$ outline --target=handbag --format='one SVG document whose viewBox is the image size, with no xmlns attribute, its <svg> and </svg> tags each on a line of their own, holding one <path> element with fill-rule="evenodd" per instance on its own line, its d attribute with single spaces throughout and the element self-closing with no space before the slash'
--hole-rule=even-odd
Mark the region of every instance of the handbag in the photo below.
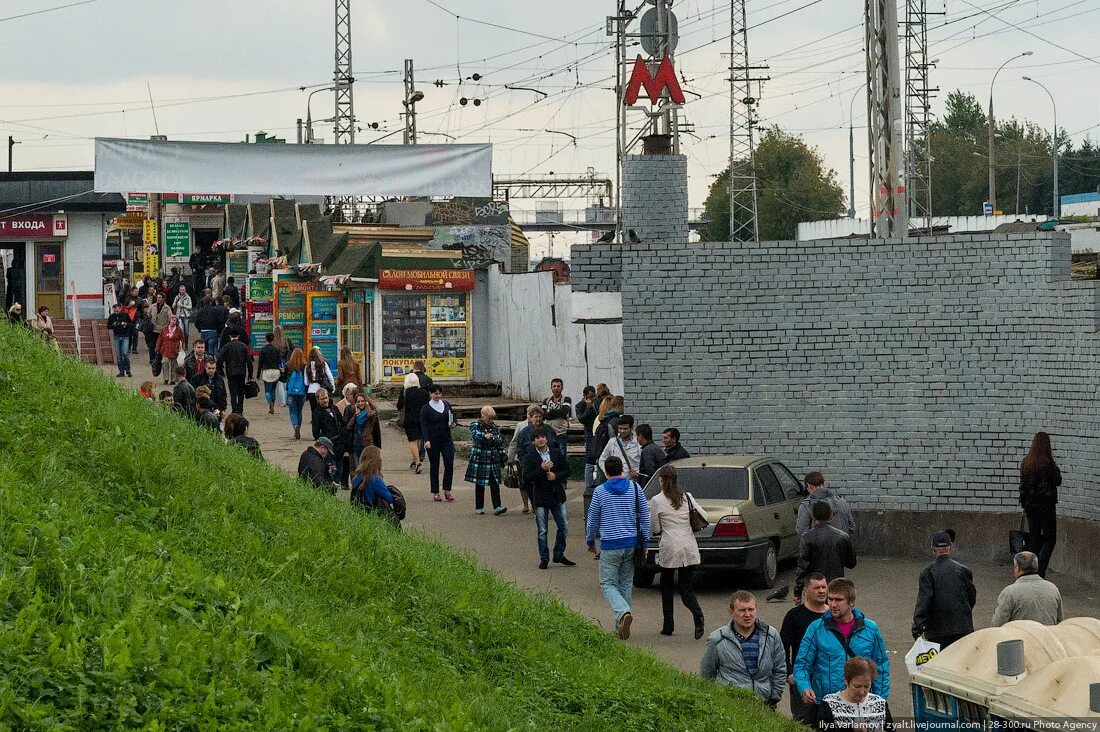
<svg viewBox="0 0 1100 732">
<path fill-rule="evenodd" d="M 647 549 L 643 533 L 642 534 L 640 519 L 640 490 L 637 482 L 633 483 L 635 493 L 636 511 L 636 547 L 634 548 L 633 561 L 635 568 L 641 568 L 645 566 L 646 562 Z"/>
<path fill-rule="evenodd" d="M 245 385 L 244 389 L 245 397 L 249 399 L 257 397 L 259 394 L 259 387 L 255 380 L 249 380 Z"/>
<path fill-rule="evenodd" d="M 692 531 L 696 533 L 705 529 L 709 526 L 709 520 L 704 515 L 701 508 L 694 504 L 692 497 L 685 491 L 685 497 L 687 500 L 689 508 L 689 523 Z"/>
<path fill-rule="evenodd" d="M 512 489 L 516 489 L 520 488 L 520 479 L 518 463 L 514 461 L 509 461 L 502 468 L 502 481 L 505 486 Z"/>
<path fill-rule="evenodd" d="M 1029 533 L 1023 530 L 1024 526 L 1025 514 L 1021 513 L 1018 529 L 1009 531 L 1009 544 L 1010 554 L 1013 556 L 1026 549 Z"/>
<path fill-rule="evenodd" d="M 396 421 L 397 426 L 404 429 L 405 423 L 405 408 L 403 405 L 402 408 L 397 412 Z"/>
<path fill-rule="evenodd" d="M 274 368 L 269 368 L 261 370 L 261 379 L 266 383 L 274 383 L 280 380 L 281 374 L 281 370 Z"/>
<path fill-rule="evenodd" d="M 176 359 L 175 359 L 178 366 L 185 366 L 186 354 L 181 347 L 178 353 Z"/>
</svg>

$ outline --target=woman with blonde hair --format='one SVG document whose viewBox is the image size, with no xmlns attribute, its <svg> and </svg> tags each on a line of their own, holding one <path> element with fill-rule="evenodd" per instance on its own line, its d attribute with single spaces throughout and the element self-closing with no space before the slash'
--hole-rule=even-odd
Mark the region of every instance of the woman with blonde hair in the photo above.
<svg viewBox="0 0 1100 732">
<path fill-rule="evenodd" d="M 415 372 L 410 372 L 405 376 L 402 390 L 398 398 L 397 407 L 402 417 L 411 459 L 409 468 L 414 470 L 416 474 L 421 474 L 424 457 L 421 432 L 420 415 L 423 406 L 427 404 L 430 398 L 427 389 L 422 386 L 420 380 Z"/>
<path fill-rule="evenodd" d="M 501 469 L 505 459 L 503 440 L 498 426 L 494 422 L 497 412 L 490 406 L 484 406 L 480 413 L 480 419 L 473 422 L 469 426 L 472 444 L 468 466 L 465 476 L 465 481 L 475 484 L 475 514 L 484 515 L 484 499 L 485 489 L 488 485 L 495 515 L 503 515 L 508 509 L 502 505 L 500 493 Z"/>
<path fill-rule="evenodd" d="M 673 596 L 678 573 L 678 588 L 681 600 L 692 614 L 695 625 L 695 638 L 700 639 L 704 633 L 704 616 L 693 590 L 693 572 L 701 563 L 700 551 L 690 523 L 692 511 L 707 520 L 706 515 L 690 494 L 680 488 L 675 467 L 668 465 L 658 471 L 661 492 L 649 500 L 651 536 L 659 539 L 658 563 L 660 567 L 663 621 L 662 635 L 671 635 L 674 629 Z"/>
<path fill-rule="evenodd" d="M 287 399 L 290 421 L 293 428 L 295 439 L 300 439 L 300 429 L 302 422 L 302 410 L 306 397 L 307 391 L 305 370 L 307 362 L 302 348 L 294 348 L 284 368 L 284 374 L 287 386 Z"/>
</svg>

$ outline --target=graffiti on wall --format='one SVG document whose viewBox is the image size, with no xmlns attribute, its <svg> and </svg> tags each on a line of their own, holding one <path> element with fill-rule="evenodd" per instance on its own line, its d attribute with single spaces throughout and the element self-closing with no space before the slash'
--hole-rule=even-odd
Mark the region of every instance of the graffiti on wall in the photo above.
<svg viewBox="0 0 1100 732">
<path fill-rule="evenodd" d="M 435 236 L 430 245 L 437 248 L 462 252 L 462 258 L 456 266 L 462 268 L 470 268 L 490 262 L 499 262 L 509 269 L 511 258 L 511 234 L 508 226 L 451 226 L 447 227 L 435 227 Z"/>
<path fill-rule="evenodd" d="M 449 226 L 483 226 L 506 225 L 509 213 L 509 203 L 502 201 L 497 201 L 487 198 L 457 197 L 448 201 L 433 203 L 428 225 L 436 227 Z"/>
</svg>

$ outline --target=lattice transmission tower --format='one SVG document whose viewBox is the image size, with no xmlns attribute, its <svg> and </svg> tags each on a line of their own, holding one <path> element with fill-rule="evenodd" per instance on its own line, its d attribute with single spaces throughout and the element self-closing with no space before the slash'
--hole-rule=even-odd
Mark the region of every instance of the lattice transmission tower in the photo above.
<svg viewBox="0 0 1100 732">
<path fill-rule="evenodd" d="M 335 94 L 334 137 L 335 144 L 355 144 L 355 120 L 353 98 L 353 84 L 354 80 L 352 64 L 351 23 L 351 0 L 335 0 L 335 58 L 334 81 Z"/>
<path fill-rule="evenodd" d="M 908 232 L 908 211 L 904 178 L 902 94 L 899 60 L 897 7 L 896 0 L 866 0 L 865 9 L 866 62 L 868 93 L 868 136 L 870 160 L 870 186 L 872 235 L 877 238 L 904 237 Z"/>
<path fill-rule="evenodd" d="M 759 241 L 754 132 L 757 121 L 758 100 L 752 92 L 753 81 L 758 83 L 767 79 L 753 77 L 753 72 L 760 68 L 750 65 L 749 56 L 745 0 L 731 0 L 730 65 L 730 156 L 729 163 L 730 241 Z"/>
<path fill-rule="evenodd" d="M 927 35 L 927 0 L 906 0 L 905 29 L 906 74 L 905 93 L 905 149 L 906 171 L 905 183 L 910 219 L 923 219 L 921 232 L 930 236 L 932 232 L 932 180 L 931 175 L 932 155 L 930 131 L 930 105 L 933 95 L 939 89 L 930 87 Z"/>
</svg>

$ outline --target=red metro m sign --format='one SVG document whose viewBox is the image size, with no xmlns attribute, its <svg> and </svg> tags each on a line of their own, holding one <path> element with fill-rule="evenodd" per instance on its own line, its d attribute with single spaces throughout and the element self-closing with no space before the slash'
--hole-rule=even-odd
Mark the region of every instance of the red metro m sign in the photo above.
<svg viewBox="0 0 1100 732">
<path fill-rule="evenodd" d="M 651 76 L 648 68 L 641 55 L 637 55 L 635 62 L 624 96 L 624 105 L 628 106 L 637 103 L 640 90 L 643 86 L 652 104 L 658 104 L 667 88 L 668 98 L 674 103 L 680 105 L 685 104 L 685 97 L 677 79 L 670 59 L 667 55 L 663 57 L 655 76 Z"/>
</svg>

